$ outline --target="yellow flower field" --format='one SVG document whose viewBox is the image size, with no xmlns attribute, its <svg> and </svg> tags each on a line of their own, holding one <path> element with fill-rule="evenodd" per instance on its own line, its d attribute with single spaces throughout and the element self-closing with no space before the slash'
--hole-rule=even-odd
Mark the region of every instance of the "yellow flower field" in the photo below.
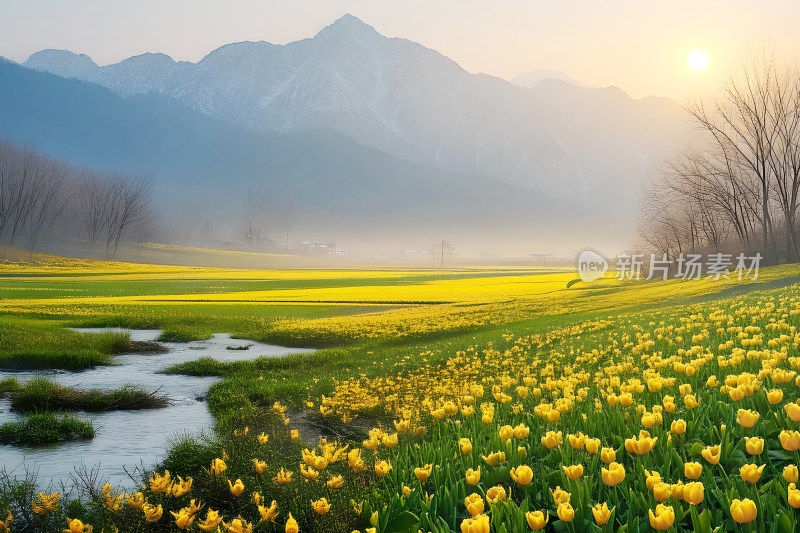
<svg viewBox="0 0 800 533">
<path fill-rule="evenodd" d="M 161 309 L 178 309 L 199 322 L 206 311 L 219 321 L 229 311 L 243 320 L 266 309 L 285 309 L 285 314 L 254 323 L 253 335 L 297 341 L 331 338 L 331 346 L 305 358 L 249 363 L 230 371 L 208 397 L 220 422 L 218 442 L 194 451 L 203 461 L 184 460 L 180 470 L 149 472 L 141 490 L 128 494 L 106 485 L 97 495 L 98 511 L 70 517 L 60 496 L 45 493 L 28 502 L 42 531 L 102 529 L 125 531 L 320 531 L 505 533 L 535 531 L 796 531 L 800 524 L 800 491 L 797 487 L 800 458 L 800 268 L 787 266 L 764 269 L 758 281 L 600 282 L 567 286 L 574 272 L 531 269 L 467 269 L 443 275 L 435 271 L 221 271 L 213 269 L 146 269 L 86 262 L 65 271 L 43 265 L 18 267 L 13 283 L 33 283 L 49 295 L 30 298 L 8 291 L 0 304 L 3 317 L 77 321 L 139 313 L 158 324 Z M 120 284 L 168 281 L 169 286 L 141 285 L 137 294 L 62 295 L 57 289 L 80 289 L 102 280 Z M 268 287 L 221 286 L 218 292 L 190 292 L 181 280 L 255 280 L 275 283 Z M 331 429 L 321 440 L 310 440 L 308 419 Z M 326 314 L 301 316 L 300 308 L 327 309 Z M 21 522 L 13 505 L 5 529 Z M 83 275 L 70 282 L 64 273 Z"/>
</svg>

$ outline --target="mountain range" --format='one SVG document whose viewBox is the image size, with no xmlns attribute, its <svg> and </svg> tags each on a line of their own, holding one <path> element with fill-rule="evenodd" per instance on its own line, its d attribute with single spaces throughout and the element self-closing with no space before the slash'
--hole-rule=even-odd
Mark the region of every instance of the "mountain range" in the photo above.
<svg viewBox="0 0 800 533">
<path fill-rule="evenodd" d="M 313 212 L 327 211 L 333 219 L 350 219 L 357 229 L 372 208 L 384 222 L 374 221 L 369 226 L 394 227 L 398 221 L 445 231 L 467 223 L 488 233 L 508 230 L 503 224 L 545 224 L 549 234 L 566 221 L 586 226 L 597 220 L 616 228 L 615 239 L 624 240 L 631 232 L 641 186 L 690 135 L 686 114 L 676 102 L 661 98 L 632 99 L 618 88 L 590 88 L 569 79 L 540 73 L 531 89 L 519 78 L 512 83 L 489 75 L 468 73 L 447 57 L 409 40 L 385 37 L 354 16 L 346 15 L 310 38 L 280 46 L 264 42 L 241 42 L 220 47 L 196 63 L 178 62 L 163 54 L 145 54 L 100 67 L 86 55 L 48 49 L 34 54 L 21 67 L 2 65 L 4 114 L 22 103 L 38 120 L 17 112 L 15 125 L 4 116 L 0 134 L 36 145 L 43 144 L 56 155 L 80 163 L 156 174 L 163 190 L 180 190 L 190 175 L 211 187 L 235 173 L 239 189 L 260 185 Z M 91 120 L 107 120 L 109 129 L 118 125 L 118 136 L 99 135 Z M 11 79 L 23 80 L 13 101 L 4 93 Z M 68 94 L 82 102 L 77 108 L 62 95 Z M 31 86 L 47 87 L 46 98 Z M 54 132 L 58 123 L 64 131 L 58 139 Z M 145 146 L 159 157 L 145 157 Z M 491 213 L 481 224 L 473 219 Z M 67 105 L 82 112 L 69 113 Z"/>
</svg>

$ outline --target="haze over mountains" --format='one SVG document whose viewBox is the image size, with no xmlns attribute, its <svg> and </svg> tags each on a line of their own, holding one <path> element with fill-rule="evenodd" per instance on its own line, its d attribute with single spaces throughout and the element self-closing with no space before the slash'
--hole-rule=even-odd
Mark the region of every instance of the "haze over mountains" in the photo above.
<svg viewBox="0 0 800 533">
<path fill-rule="evenodd" d="M 177 62 L 162 54 L 143 54 L 102 68 L 85 55 L 49 49 L 32 55 L 23 65 L 51 76 L 7 64 L 0 67 L 2 79 L 0 135 L 39 146 L 52 154 L 82 164 L 155 174 L 160 190 L 177 194 L 189 185 L 196 196 L 215 191 L 215 202 L 229 217 L 240 200 L 231 196 L 254 186 L 289 200 L 303 212 L 303 231 L 342 241 L 369 240 L 391 228 L 406 227 L 403 244 L 426 239 L 472 239 L 473 250 L 497 246 L 500 234 L 518 250 L 540 251 L 565 244 L 559 234 L 575 233 L 575 226 L 587 229 L 576 238 L 598 239 L 597 226 L 604 223 L 612 235 L 604 242 L 573 242 L 569 246 L 624 246 L 631 233 L 642 183 L 678 148 L 686 144 L 689 130 L 684 112 L 676 102 L 660 98 L 632 99 L 617 88 L 595 89 L 539 72 L 511 83 L 493 76 L 469 74 L 443 55 L 408 40 L 384 37 L 359 19 L 346 15 L 313 37 L 282 46 L 263 42 L 234 43 L 217 49 L 197 63 Z"/>
</svg>

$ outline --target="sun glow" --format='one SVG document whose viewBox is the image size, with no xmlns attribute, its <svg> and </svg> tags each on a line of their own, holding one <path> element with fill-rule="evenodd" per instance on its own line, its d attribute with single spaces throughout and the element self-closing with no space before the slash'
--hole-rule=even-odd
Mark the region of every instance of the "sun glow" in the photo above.
<svg viewBox="0 0 800 533">
<path fill-rule="evenodd" d="M 695 49 L 690 52 L 687 56 L 687 64 L 690 69 L 697 72 L 705 70 L 707 68 L 709 61 L 709 57 L 705 52 L 701 50 Z"/>
</svg>

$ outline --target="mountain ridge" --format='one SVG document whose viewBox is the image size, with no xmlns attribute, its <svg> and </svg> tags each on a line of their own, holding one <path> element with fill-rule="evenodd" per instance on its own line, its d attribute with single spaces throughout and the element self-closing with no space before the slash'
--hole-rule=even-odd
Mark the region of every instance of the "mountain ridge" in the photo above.
<svg viewBox="0 0 800 533">
<path fill-rule="evenodd" d="M 0 117 L 0 138 L 31 147 L 75 165 L 154 177 L 156 205 L 164 227 L 178 227 L 180 211 L 189 206 L 230 235 L 242 221 L 242 210 L 250 190 L 266 196 L 271 204 L 294 205 L 296 233 L 321 242 L 336 241 L 352 249 L 364 242 L 376 243 L 388 239 L 411 246 L 447 238 L 462 242 L 496 242 L 501 234 L 520 243 L 545 238 L 531 235 L 531 228 L 558 214 L 557 203 L 541 193 L 476 176 L 457 175 L 403 160 L 357 143 L 343 134 L 322 128 L 282 134 L 245 128 L 192 111 L 173 99 L 154 94 L 123 98 L 96 84 L 63 78 L 0 60 Z"/>
<path fill-rule="evenodd" d="M 628 147 L 647 143 L 661 148 L 658 153 L 611 169 L 591 150 L 570 140 L 577 137 L 576 127 L 602 132 L 603 128 L 593 123 L 578 124 L 570 108 L 557 109 L 565 99 L 545 83 L 529 90 L 495 78 L 490 84 L 480 75 L 470 74 L 444 55 L 407 39 L 386 37 L 356 17 L 347 14 L 310 37 L 279 46 L 265 41 L 232 43 L 213 50 L 196 63 L 174 61 L 166 56 L 142 55 L 99 68 L 90 77 L 83 68 L 74 70 L 75 77 L 99 84 L 124 97 L 152 92 L 173 98 L 198 111 L 244 127 L 282 132 L 327 127 L 394 156 L 461 174 L 476 174 L 558 196 L 565 202 L 574 201 L 576 209 L 598 210 L 597 206 L 573 196 L 576 186 L 585 189 L 584 199 L 607 188 L 619 190 L 642 181 L 659 166 L 662 155 L 674 151 L 685 115 L 663 101 L 635 100 L 606 89 L 577 87 L 592 105 L 612 109 L 631 127 L 626 131 L 609 124 L 616 137 L 607 146 L 605 159 L 627 158 Z M 51 65 L 48 55 L 33 54 L 25 66 L 63 74 L 63 53 L 52 56 L 57 65 Z M 630 120 L 634 115 L 644 116 L 644 121 Z"/>
</svg>

